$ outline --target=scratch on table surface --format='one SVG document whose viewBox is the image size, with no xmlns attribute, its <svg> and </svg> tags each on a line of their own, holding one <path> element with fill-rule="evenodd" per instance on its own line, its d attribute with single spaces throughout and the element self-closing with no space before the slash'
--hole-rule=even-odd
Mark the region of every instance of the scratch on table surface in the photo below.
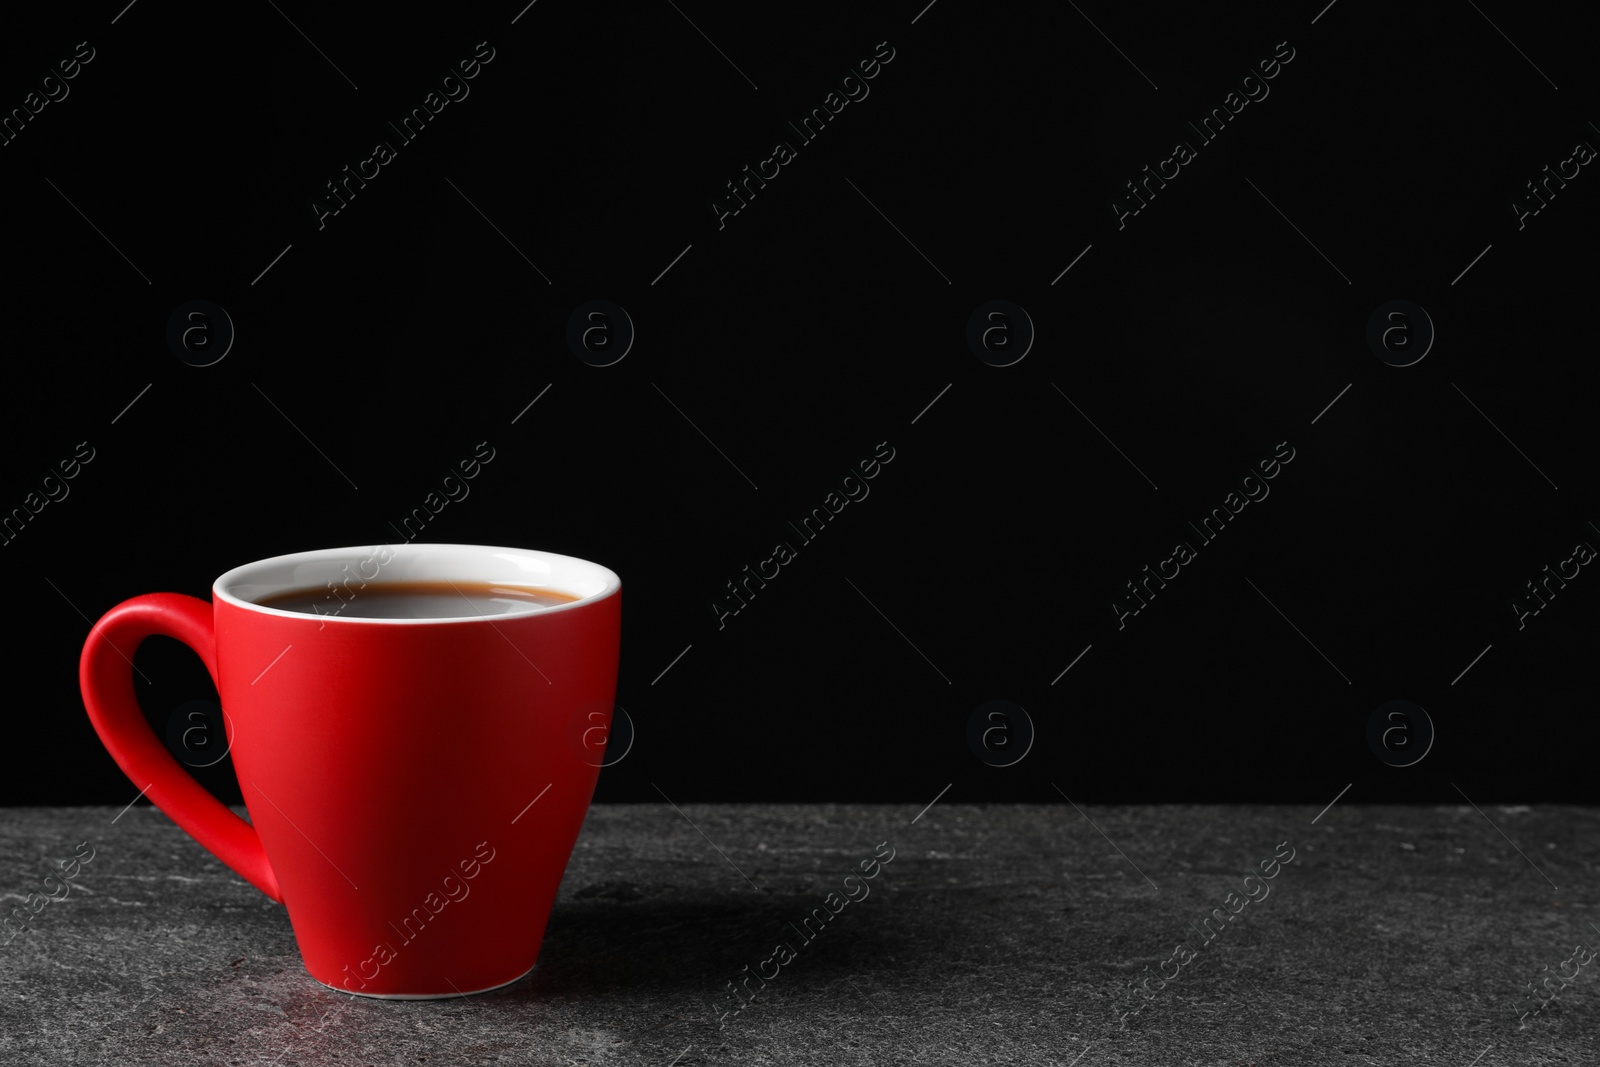
<svg viewBox="0 0 1600 1067">
<path fill-rule="evenodd" d="M 192 884 L 204 884 L 233 882 L 239 880 L 219 875 L 202 877 L 192 877 L 175 874 L 155 875 L 118 874 L 100 875 L 108 879 L 120 879 L 144 882 L 173 881 Z"/>
</svg>

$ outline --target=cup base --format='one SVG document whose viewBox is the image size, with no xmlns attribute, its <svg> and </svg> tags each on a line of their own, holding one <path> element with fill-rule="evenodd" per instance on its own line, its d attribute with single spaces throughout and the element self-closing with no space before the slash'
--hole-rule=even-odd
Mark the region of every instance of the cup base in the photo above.
<svg viewBox="0 0 1600 1067">
<path fill-rule="evenodd" d="M 433 994 L 373 993 L 360 992 L 328 984 L 312 976 L 314 981 L 333 991 L 365 998 L 387 1000 L 429 1000 L 452 999 L 495 991 L 516 983 L 531 974 L 536 967 L 536 964 L 510 980 L 486 987 L 468 990 L 453 990 L 449 992 Z"/>
</svg>

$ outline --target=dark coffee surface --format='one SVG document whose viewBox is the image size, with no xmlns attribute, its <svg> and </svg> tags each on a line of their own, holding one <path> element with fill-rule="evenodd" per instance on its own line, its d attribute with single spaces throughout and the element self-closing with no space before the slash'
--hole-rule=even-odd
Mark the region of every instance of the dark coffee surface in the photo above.
<svg viewBox="0 0 1600 1067">
<path fill-rule="evenodd" d="M 380 619 L 422 619 L 491 616 L 523 611 L 531 607 L 551 607 L 576 601 L 579 597 L 549 590 L 492 583 L 459 581 L 417 582 L 349 582 L 334 583 L 319 589 L 302 589 L 277 594 L 255 601 L 262 606 L 311 614 Z"/>
</svg>

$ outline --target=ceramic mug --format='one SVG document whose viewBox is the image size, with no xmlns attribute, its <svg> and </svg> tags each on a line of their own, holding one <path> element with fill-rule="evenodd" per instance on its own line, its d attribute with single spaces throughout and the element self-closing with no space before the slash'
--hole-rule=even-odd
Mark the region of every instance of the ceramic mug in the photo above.
<svg viewBox="0 0 1600 1067">
<path fill-rule="evenodd" d="M 572 557 L 525 549 L 411 543 L 296 553 L 246 564 L 215 579 L 211 602 L 169 592 L 136 597 L 111 608 L 92 629 L 81 656 L 80 683 L 88 714 L 104 745 L 144 795 L 208 850 L 267 896 L 284 904 L 308 973 L 334 989 L 370 996 L 421 999 L 478 993 L 513 982 L 533 969 L 557 891 L 592 797 L 614 702 L 620 643 L 620 579 L 603 566 Z M 133 694 L 131 659 L 140 641 L 157 633 L 184 642 L 203 660 L 214 681 L 249 821 L 240 818 L 192 778 L 151 730 Z M 575 598 L 552 606 L 526 605 L 488 616 L 466 605 L 435 618 L 363 618 L 361 597 L 368 584 L 445 582 L 542 589 Z M 259 603 L 288 593 L 328 588 L 341 610 L 309 614 Z"/>
</svg>

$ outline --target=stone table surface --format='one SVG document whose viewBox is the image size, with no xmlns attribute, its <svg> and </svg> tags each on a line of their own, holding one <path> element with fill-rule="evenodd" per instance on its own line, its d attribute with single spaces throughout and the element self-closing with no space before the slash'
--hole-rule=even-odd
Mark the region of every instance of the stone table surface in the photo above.
<svg viewBox="0 0 1600 1067">
<path fill-rule="evenodd" d="M 495 993 L 441 1001 L 379 1001 L 332 992 L 305 974 L 285 911 L 236 877 L 152 807 L 13 809 L 0 813 L 0 900 L 29 917 L 0 948 L 0 1064 L 396 1065 L 1009 1064 L 1068 1065 L 1587 1065 L 1600 1064 L 1600 965 L 1584 965 L 1588 945 L 1599 947 L 1600 809 L 1532 806 L 1293 806 L 968 806 L 941 800 L 919 815 L 918 805 L 604 805 L 592 808 L 566 875 L 534 973 Z M 810 944 L 790 930 L 884 841 L 895 851 L 864 899 L 848 904 Z M 22 904 L 81 841 L 95 849 L 67 895 L 33 913 Z M 753 1000 L 728 990 L 786 939 L 799 948 Z M 1271 880 L 1244 881 L 1261 863 L 1294 850 Z M 1234 917 L 1207 940 L 1199 925 L 1219 907 Z"/>
</svg>

